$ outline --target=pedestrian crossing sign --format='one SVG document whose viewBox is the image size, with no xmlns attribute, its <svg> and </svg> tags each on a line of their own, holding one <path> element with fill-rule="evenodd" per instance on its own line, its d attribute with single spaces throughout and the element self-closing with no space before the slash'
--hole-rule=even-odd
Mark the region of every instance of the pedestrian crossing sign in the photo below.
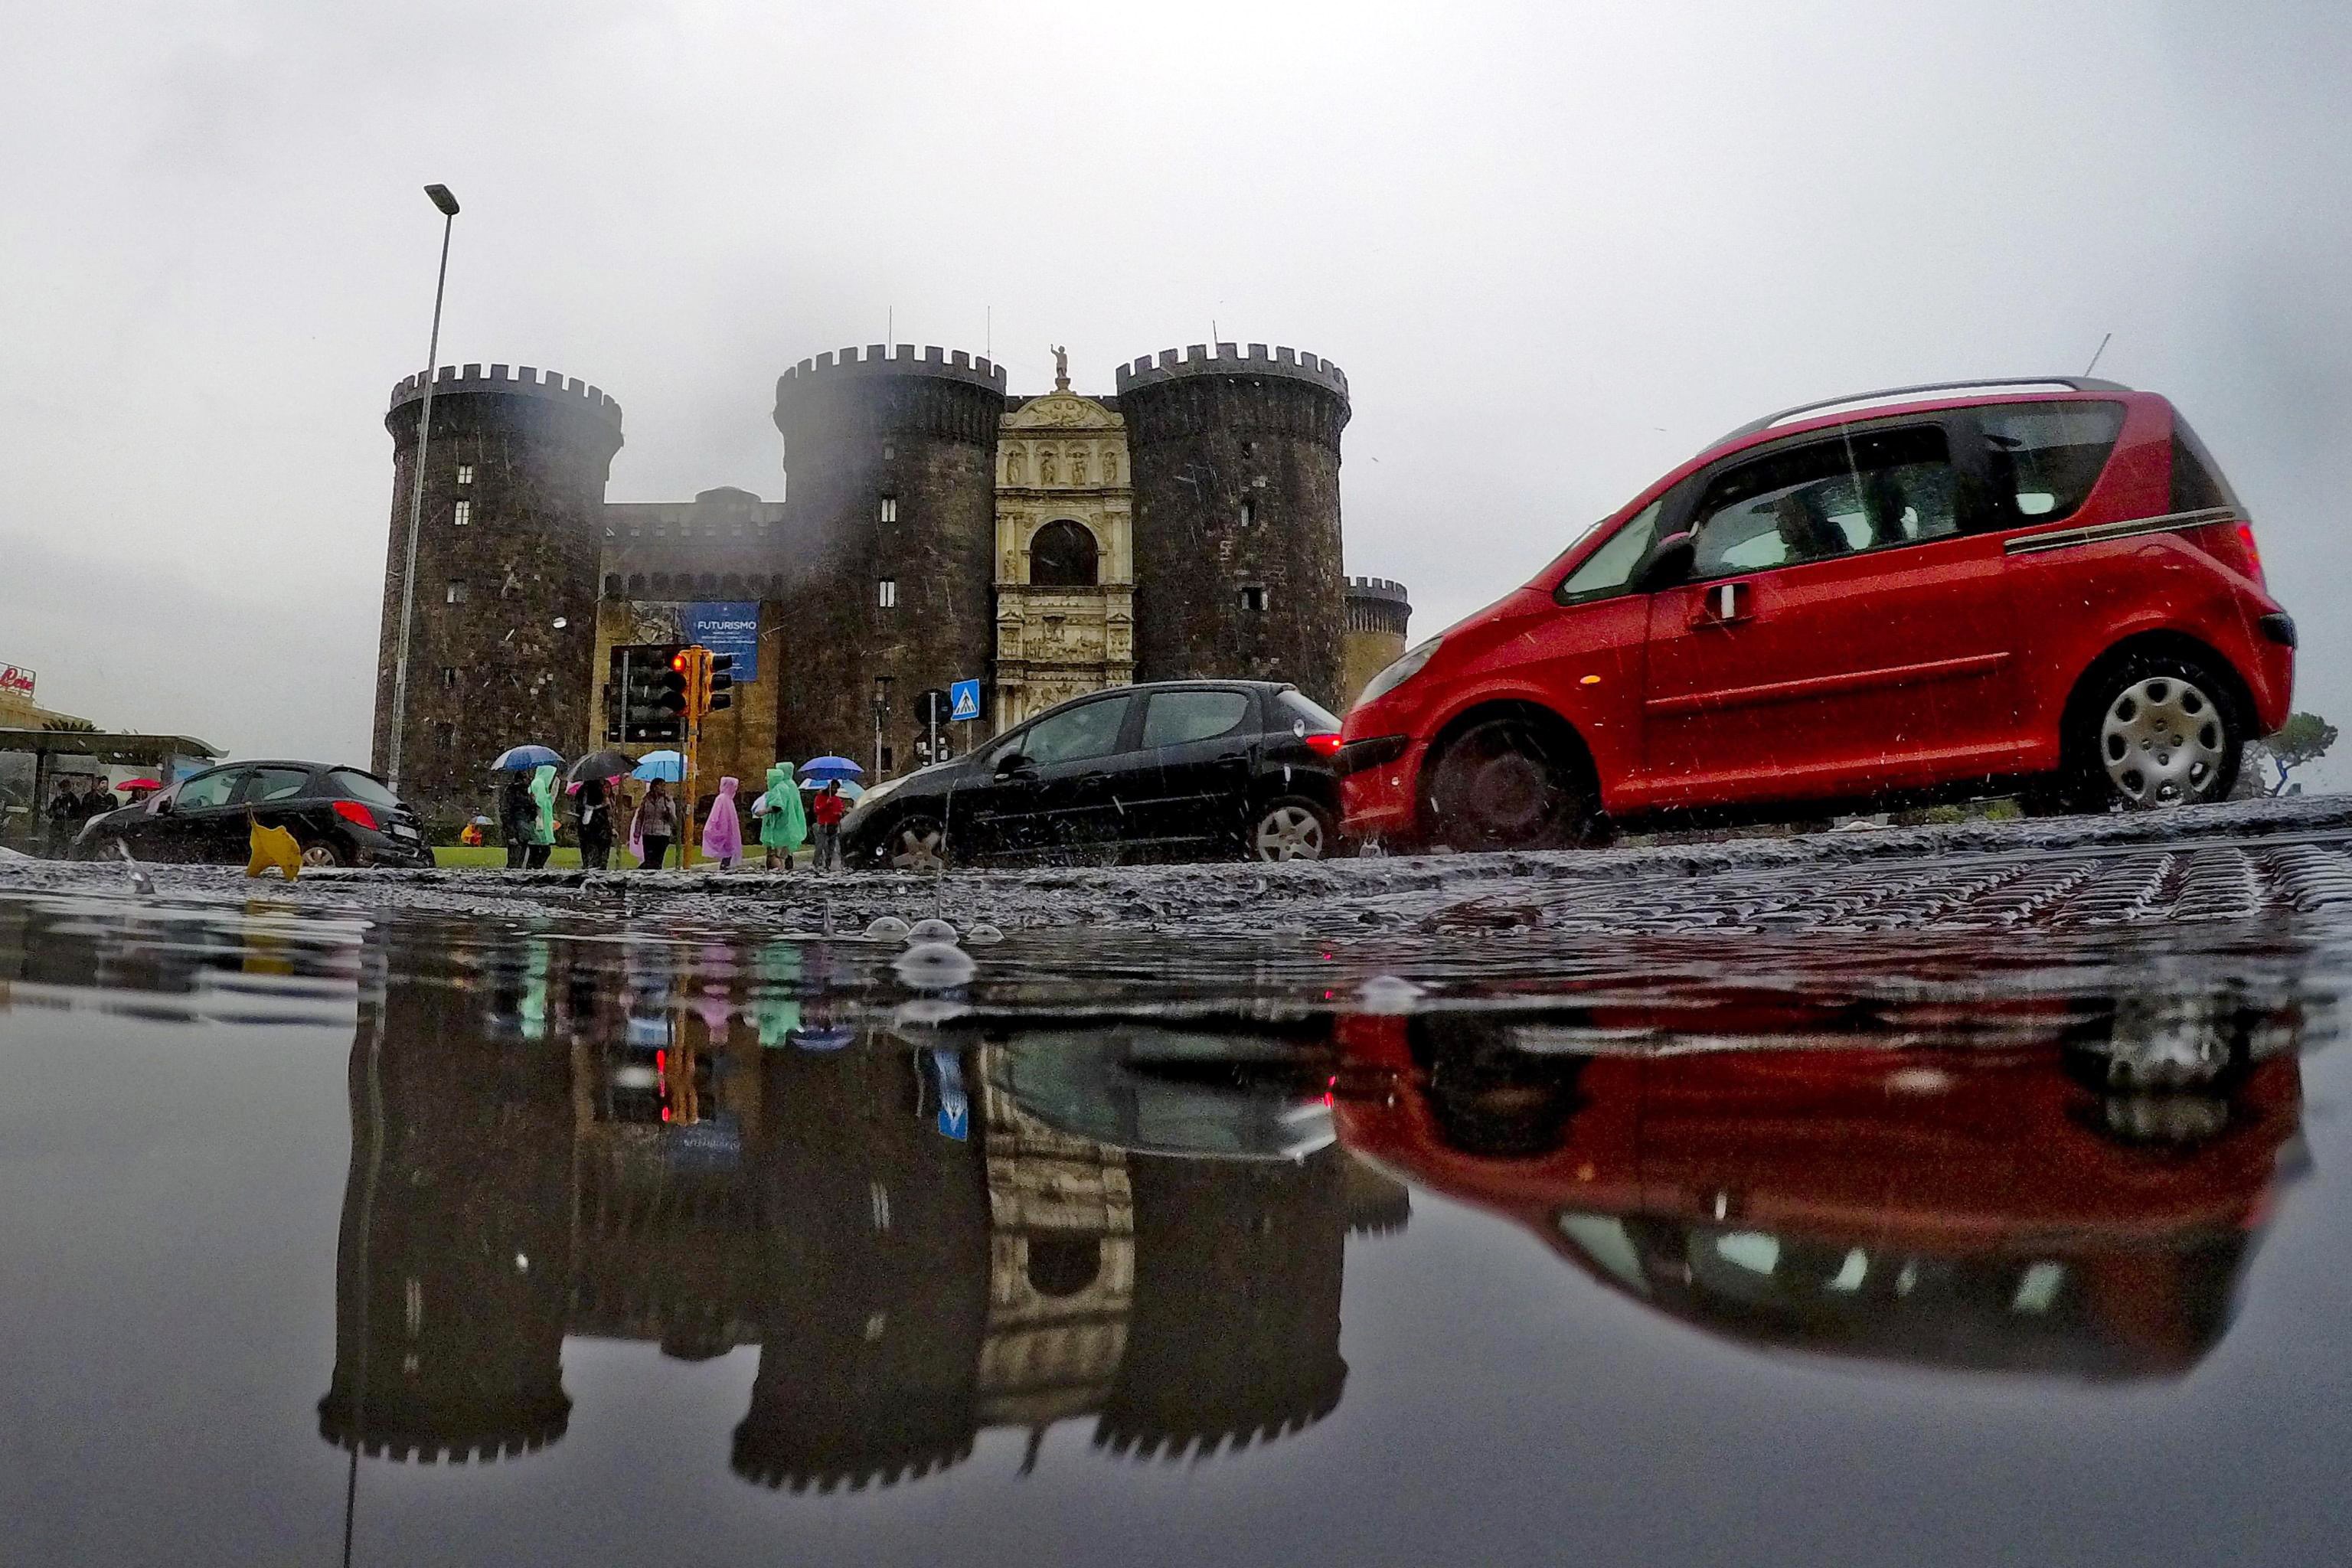
<svg viewBox="0 0 2352 1568">
<path fill-rule="evenodd" d="M 951 682 L 950 689 L 951 705 L 950 717 L 953 721 L 974 721 L 981 717 L 981 680 L 974 679 Z"/>
</svg>

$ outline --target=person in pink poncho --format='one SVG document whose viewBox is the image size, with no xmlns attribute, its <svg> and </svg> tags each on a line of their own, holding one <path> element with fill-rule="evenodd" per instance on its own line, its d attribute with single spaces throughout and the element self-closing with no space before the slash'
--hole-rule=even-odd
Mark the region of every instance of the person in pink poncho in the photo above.
<svg viewBox="0 0 2352 1568">
<path fill-rule="evenodd" d="M 730 776 L 720 779 L 719 792 L 710 808 L 702 838 L 702 847 L 705 857 L 718 862 L 721 870 L 730 871 L 735 868 L 743 852 L 741 827 L 735 801 L 739 780 Z"/>
</svg>

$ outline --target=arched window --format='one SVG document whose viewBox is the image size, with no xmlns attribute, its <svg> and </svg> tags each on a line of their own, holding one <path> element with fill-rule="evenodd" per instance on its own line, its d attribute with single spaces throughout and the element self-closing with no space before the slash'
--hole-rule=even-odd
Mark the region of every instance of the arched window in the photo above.
<svg viewBox="0 0 2352 1568">
<path fill-rule="evenodd" d="M 720 592 L 731 598 L 740 595 L 742 591 L 742 580 L 739 574 L 729 574 L 722 577 L 720 584 Z"/>
<path fill-rule="evenodd" d="M 671 585 L 670 574 L 666 573 L 655 573 L 652 577 L 652 591 L 657 594 L 665 594 L 670 591 Z"/>
<path fill-rule="evenodd" d="M 645 574 L 638 573 L 629 574 L 626 586 L 628 594 L 632 595 L 643 595 L 646 590 L 646 577 Z"/>
<path fill-rule="evenodd" d="M 1086 526 L 1073 520 L 1060 520 L 1043 526 L 1032 538 L 1030 583 L 1042 586 L 1092 586 L 1098 583 L 1098 548 L 1095 536 Z"/>
<path fill-rule="evenodd" d="M 607 574 L 604 580 L 604 597 L 619 597 L 623 591 L 623 577 L 616 574 Z"/>
<path fill-rule="evenodd" d="M 706 573 L 701 574 L 697 581 L 695 591 L 705 595 L 715 594 L 717 590 L 717 574 Z"/>
</svg>

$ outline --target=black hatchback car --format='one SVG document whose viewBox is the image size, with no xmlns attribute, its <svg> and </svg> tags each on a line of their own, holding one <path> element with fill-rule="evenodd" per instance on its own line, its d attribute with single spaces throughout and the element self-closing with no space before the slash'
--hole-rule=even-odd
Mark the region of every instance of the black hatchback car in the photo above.
<svg viewBox="0 0 2352 1568">
<path fill-rule="evenodd" d="M 853 867 L 935 869 L 955 862 L 1158 858 L 1239 853 L 1267 860 L 1321 858 L 1336 851 L 1337 782 L 1330 764 L 1339 744 L 1340 721 L 1291 686 L 1253 681 L 1181 681 L 1118 688 L 1061 703 L 970 753 L 872 789 L 843 823 L 844 859 Z"/>
<path fill-rule="evenodd" d="M 353 768 L 287 760 L 231 763 L 193 774 L 141 803 L 93 816 L 84 826 L 73 847 L 76 858 L 130 857 L 138 860 L 243 864 L 249 857 L 248 815 L 265 826 L 287 827 L 301 846 L 305 866 L 431 866 L 435 861 L 417 816 L 376 776 Z"/>
</svg>

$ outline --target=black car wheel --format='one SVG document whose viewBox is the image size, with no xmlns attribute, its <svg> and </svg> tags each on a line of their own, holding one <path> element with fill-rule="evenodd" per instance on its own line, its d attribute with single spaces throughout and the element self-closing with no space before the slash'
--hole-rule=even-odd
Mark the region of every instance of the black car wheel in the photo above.
<svg viewBox="0 0 2352 1568">
<path fill-rule="evenodd" d="M 1429 799 L 1435 839 L 1459 849 L 1545 848 L 1588 842 L 1596 835 L 1596 804 L 1570 750 L 1546 729 L 1513 715 L 1480 721 L 1448 743 L 1433 771 Z"/>
<path fill-rule="evenodd" d="M 302 847 L 301 856 L 304 868 L 312 869 L 348 867 L 353 863 L 352 855 L 340 845 L 330 839 L 313 839 Z"/>
<path fill-rule="evenodd" d="M 1269 862 L 1299 859 L 1321 859 L 1333 853 L 1336 843 L 1336 824 L 1328 810 L 1310 800 L 1294 796 L 1275 800 L 1261 809 L 1250 831 L 1249 848 L 1255 859 Z"/>
<path fill-rule="evenodd" d="M 949 869 L 950 857 L 944 825 L 929 813 L 911 813 L 898 819 L 889 829 L 882 847 L 892 869 L 918 872 L 936 872 Z"/>
</svg>

